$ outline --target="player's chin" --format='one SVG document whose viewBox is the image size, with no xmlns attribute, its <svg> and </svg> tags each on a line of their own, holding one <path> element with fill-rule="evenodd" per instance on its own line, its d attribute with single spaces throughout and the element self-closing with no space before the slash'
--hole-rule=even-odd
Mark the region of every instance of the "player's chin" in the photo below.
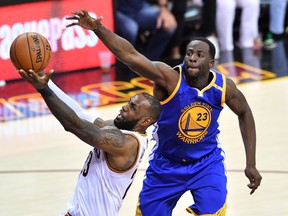
<svg viewBox="0 0 288 216">
<path fill-rule="evenodd" d="M 116 117 L 113 122 L 115 126 L 119 129 L 121 128 L 121 123 L 122 123 L 121 119 L 120 119 L 117 117 Z"/>
<path fill-rule="evenodd" d="M 192 78 L 195 77 L 197 77 L 198 76 L 200 71 L 199 68 L 189 68 L 187 71 L 188 76 Z"/>
</svg>

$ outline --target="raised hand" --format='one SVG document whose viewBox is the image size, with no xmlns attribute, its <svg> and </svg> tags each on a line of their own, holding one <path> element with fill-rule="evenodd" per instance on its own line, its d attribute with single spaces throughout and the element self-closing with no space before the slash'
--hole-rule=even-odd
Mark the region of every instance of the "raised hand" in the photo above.
<svg viewBox="0 0 288 216">
<path fill-rule="evenodd" d="M 69 27 L 77 25 L 82 27 L 88 30 L 94 30 L 100 27 L 103 17 L 101 16 L 96 19 L 90 16 L 87 10 L 85 9 L 81 9 L 82 13 L 77 11 L 70 12 L 76 16 L 67 17 L 66 19 L 68 20 L 72 20 L 76 21 L 72 23 L 67 25 L 66 27 Z"/>
<path fill-rule="evenodd" d="M 32 70 L 30 69 L 28 72 L 23 70 L 24 69 L 19 69 L 21 70 L 17 70 L 20 75 L 33 86 L 36 90 L 40 90 L 45 88 L 48 84 L 48 82 L 50 79 L 54 71 L 52 70 L 51 70 L 46 74 L 40 73 L 36 73 Z"/>
</svg>

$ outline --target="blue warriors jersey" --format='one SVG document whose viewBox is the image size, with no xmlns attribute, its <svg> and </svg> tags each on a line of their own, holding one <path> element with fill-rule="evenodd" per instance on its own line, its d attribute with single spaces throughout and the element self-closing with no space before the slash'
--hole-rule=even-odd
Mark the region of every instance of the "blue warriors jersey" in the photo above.
<svg viewBox="0 0 288 216">
<path fill-rule="evenodd" d="M 224 75 L 219 73 L 220 72 L 210 70 L 213 76 L 212 80 L 206 87 L 201 90 L 189 86 L 184 77 L 184 69 L 183 65 L 179 65 L 174 68 L 181 73 L 176 87 L 172 93 L 166 100 L 162 101 L 162 113 L 156 125 L 154 137 L 157 143 L 157 151 L 164 156 L 173 160 L 183 162 L 192 162 L 198 160 L 213 151 L 217 148 L 221 148 L 218 140 L 219 128 L 219 123 L 218 122 L 220 113 L 224 107 L 226 87 L 226 79 Z"/>
</svg>

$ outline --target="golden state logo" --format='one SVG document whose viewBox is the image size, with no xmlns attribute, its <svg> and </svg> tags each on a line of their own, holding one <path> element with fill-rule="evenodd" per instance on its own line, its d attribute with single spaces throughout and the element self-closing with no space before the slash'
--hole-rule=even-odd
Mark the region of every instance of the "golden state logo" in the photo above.
<svg viewBox="0 0 288 216">
<path fill-rule="evenodd" d="M 212 107 L 206 103 L 200 102 L 195 102 L 185 107 L 181 110 L 182 114 L 179 119 L 178 124 L 179 132 L 178 130 L 177 137 L 180 139 L 184 142 L 188 143 L 189 144 L 194 144 L 202 140 L 208 132 L 207 131 L 211 121 L 211 117 Z"/>
</svg>

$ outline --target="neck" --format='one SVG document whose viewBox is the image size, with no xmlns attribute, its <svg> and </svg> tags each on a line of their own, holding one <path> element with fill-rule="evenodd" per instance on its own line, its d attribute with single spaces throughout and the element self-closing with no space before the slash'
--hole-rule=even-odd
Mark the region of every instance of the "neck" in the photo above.
<svg viewBox="0 0 288 216">
<path fill-rule="evenodd" d="M 201 90 L 206 87 L 210 83 L 212 78 L 212 74 L 209 72 L 207 75 L 203 76 L 200 78 L 192 80 L 191 79 L 187 81 L 190 86 L 198 89 Z"/>
</svg>

